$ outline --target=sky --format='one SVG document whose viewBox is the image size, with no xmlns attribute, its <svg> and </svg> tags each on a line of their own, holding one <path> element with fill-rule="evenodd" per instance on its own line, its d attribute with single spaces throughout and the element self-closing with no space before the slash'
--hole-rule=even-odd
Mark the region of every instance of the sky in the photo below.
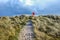
<svg viewBox="0 0 60 40">
<path fill-rule="evenodd" d="M 28 15 L 26 14 L 31 15 L 33 11 L 34 12 L 35 12 L 36 15 L 60 15 L 60 0 L 0 0 L 0 16 L 7 16 L 20 15 L 24 14 Z"/>
</svg>

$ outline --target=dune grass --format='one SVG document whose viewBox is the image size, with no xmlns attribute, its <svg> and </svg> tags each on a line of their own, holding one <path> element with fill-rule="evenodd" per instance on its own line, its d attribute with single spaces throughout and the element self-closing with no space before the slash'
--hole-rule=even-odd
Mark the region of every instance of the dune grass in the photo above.
<svg viewBox="0 0 60 40">
<path fill-rule="evenodd" d="M 23 16 L 19 16 L 9 17 L 0 17 L 0 40 L 18 40 L 18 35 L 20 31 L 26 23 L 27 17 L 26 17 L 22 15 Z"/>
<path fill-rule="evenodd" d="M 49 16 L 39 16 L 34 18 L 36 19 L 33 19 L 33 22 L 35 23 L 33 23 L 35 35 L 36 36 L 36 40 L 60 40 L 60 16 L 56 16 L 50 15 L 52 16 L 47 15 Z"/>
<path fill-rule="evenodd" d="M 17 16 L 9 17 L 0 17 L 0 40 L 18 40 L 18 36 L 20 32 L 20 31 L 27 22 L 28 20 L 32 20 L 33 24 L 32 22 L 34 28 L 34 32 L 36 37 L 34 38 L 37 40 L 60 40 L 60 16 L 46 15 L 48 16 L 34 16 L 36 17 L 22 15 L 21 16 Z"/>
</svg>

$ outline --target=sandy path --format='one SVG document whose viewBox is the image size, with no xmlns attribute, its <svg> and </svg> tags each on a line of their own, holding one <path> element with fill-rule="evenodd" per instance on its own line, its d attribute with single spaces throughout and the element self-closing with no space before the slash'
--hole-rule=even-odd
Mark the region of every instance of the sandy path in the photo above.
<svg viewBox="0 0 60 40">
<path fill-rule="evenodd" d="M 34 38 L 33 27 L 31 24 L 30 26 L 31 22 L 29 22 L 25 25 L 27 26 L 24 26 L 24 27 L 21 31 L 19 35 L 19 36 L 18 40 L 34 40 Z"/>
</svg>

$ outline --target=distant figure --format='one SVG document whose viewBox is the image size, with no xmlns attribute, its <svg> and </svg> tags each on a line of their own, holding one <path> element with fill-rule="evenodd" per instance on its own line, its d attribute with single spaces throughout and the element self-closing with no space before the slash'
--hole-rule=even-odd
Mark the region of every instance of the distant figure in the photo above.
<svg viewBox="0 0 60 40">
<path fill-rule="evenodd" d="M 36 13 L 32 12 L 32 16 L 36 15 L 34 14 Z"/>
</svg>

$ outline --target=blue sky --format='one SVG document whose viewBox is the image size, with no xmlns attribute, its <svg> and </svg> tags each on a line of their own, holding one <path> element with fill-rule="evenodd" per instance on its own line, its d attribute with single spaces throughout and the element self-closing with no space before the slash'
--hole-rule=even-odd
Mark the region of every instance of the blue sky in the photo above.
<svg viewBox="0 0 60 40">
<path fill-rule="evenodd" d="M 54 15 L 60 15 L 60 0 L 0 0 L 0 16 L 10 16 L 23 14 L 27 14 L 31 15 L 33 11 L 34 13 L 35 11 L 36 15 L 47 15 L 49 15 L 47 14 Z"/>
</svg>

